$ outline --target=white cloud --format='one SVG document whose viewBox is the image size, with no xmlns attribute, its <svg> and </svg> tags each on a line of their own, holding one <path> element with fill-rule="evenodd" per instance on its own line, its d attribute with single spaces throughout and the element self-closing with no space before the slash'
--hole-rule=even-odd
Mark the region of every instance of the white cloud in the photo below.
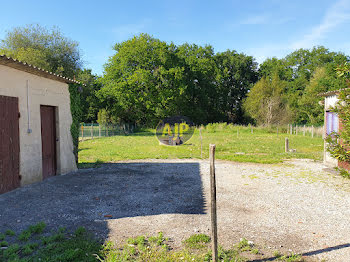
<svg viewBox="0 0 350 262">
<path fill-rule="evenodd" d="M 317 41 L 324 38 L 331 30 L 344 23 L 350 20 L 350 2 L 347 0 L 340 0 L 328 9 L 321 23 L 318 25 L 312 28 L 311 32 L 307 34 L 300 40 L 293 43 L 292 42 L 291 49 L 307 48 L 311 47 L 317 44 Z"/>
</svg>

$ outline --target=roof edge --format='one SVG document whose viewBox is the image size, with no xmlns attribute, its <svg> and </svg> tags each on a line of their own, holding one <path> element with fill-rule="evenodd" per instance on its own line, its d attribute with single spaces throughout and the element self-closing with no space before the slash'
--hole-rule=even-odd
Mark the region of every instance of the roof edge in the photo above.
<svg viewBox="0 0 350 262">
<path fill-rule="evenodd" d="M 340 89 L 326 92 L 320 93 L 317 95 L 322 96 L 324 96 L 325 97 L 339 94 L 340 92 L 346 90 L 350 89 L 350 88 L 342 88 L 344 89 Z"/>
<path fill-rule="evenodd" d="M 46 70 L 16 59 L 14 59 L 5 55 L 0 55 L 0 65 L 8 66 L 9 67 L 22 71 L 29 73 L 46 78 L 50 79 L 69 84 L 72 83 L 77 84 L 81 84 L 80 82 L 63 76 Z"/>
</svg>

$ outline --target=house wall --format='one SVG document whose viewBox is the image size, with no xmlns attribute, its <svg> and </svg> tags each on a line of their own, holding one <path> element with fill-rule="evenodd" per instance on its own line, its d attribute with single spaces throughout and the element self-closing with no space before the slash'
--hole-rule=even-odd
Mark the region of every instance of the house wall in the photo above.
<svg viewBox="0 0 350 262">
<path fill-rule="evenodd" d="M 64 174 L 73 171 L 77 169 L 73 152 L 73 144 L 70 129 L 72 123 L 72 119 L 70 109 L 70 100 L 68 84 L 38 76 L 5 66 L 0 64 L 0 95 L 6 96 L 19 97 L 19 108 L 20 116 L 19 120 L 20 142 L 20 165 L 21 185 L 27 184 L 42 180 L 42 154 L 41 131 L 40 105 L 56 106 L 57 152 L 57 174 Z M 29 96 L 29 107 L 30 119 L 28 122 L 27 95 Z M 29 84 L 29 92 L 27 92 L 27 79 Z M 28 124 L 32 132 L 28 133 Z"/>
<path fill-rule="evenodd" d="M 327 126 L 327 117 L 326 112 L 331 110 L 332 106 L 333 108 L 339 100 L 337 95 L 331 95 L 333 96 L 329 96 L 325 97 L 325 101 L 324 106 L 325 106 L 324 115 L 324 137 L 327 137 L 327 132 L 326 134 Z M 326 150 L 327 146 L 327 144 L 328 143 L 324 142 L 324 163 L 326 166 L 333 167 L 337 167 L 338 165 L 338 160 L 332 157 L 328 151 Z"/>
</svg>

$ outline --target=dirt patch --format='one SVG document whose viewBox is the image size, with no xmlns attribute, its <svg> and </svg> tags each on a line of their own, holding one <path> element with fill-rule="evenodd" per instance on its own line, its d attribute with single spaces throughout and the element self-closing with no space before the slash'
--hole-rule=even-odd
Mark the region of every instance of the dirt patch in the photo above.
<svg viewBox="0 0 350 262">
<path fill-rule="evenodd" d="M 129 237 L 140 235 L 154 235 L 160 231 L 170 238 L 175 248 L 181 245 L 182 241 L 195 233 L 210 233 L 209 200 L 209 161 L 173 160 L 143 160 L 108 164 L 96 169 L 88 169 L 63 176 L 59 176 L 0 195 L 0 231 L 11 229 L 17 232 L 34 223 L 44 221 L 52 230 L 62 226 L 70 228 L 85 226 L 96 233 L 98 237 L 111 240 L 121 244 Z M 323 170 L 324 166 L 319 162 L 300 160 L 293 160 L 283 164 L 267 165 L 237 163 L 217 161 L 218 234 L 220 244 L 229 247 L 243 237 L 253 241 L 265 250 L 301 253 L 318 260 L 324 258 L 330 261 L 346 261 L 350 256 L 349 240 L 350 230 L 348 226 L 350 198 L 350 184 L 347 180 Z"/>
</svg>

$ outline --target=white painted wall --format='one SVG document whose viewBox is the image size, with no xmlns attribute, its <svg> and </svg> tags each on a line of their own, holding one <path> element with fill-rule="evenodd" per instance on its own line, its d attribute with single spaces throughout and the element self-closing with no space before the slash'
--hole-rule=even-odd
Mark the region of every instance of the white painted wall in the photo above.
<svg viewBox="0 0 350 262">
<path fill-rule="evenodd" d="M 57 174 L 64 174 L 73 171 L 77 169 L 73 152 L 73 144 L 70 129 L 72 123 L 72 119 L 70 109 L 70 100 L 68 84 L 38 76 L 2 65 L 0 65 L 0 95 L 6 96 L 19 97 L 19 111 L 21 116 L 19 120 L 20 134 L 20 165 L 21 185 L 27 184 L 42 180 L 42 156 L 41 133 L 40 105 L 47 105 L 57 107 L 56 117 L 57 133 L 58 138 L 57 147 Z M 27 97 L 27 89 L 26 85 L 27 79 L 29 82 L 29 91 L 30 127 L 33 133 L 27 133 L 28 126 Z"/>
</svg>

